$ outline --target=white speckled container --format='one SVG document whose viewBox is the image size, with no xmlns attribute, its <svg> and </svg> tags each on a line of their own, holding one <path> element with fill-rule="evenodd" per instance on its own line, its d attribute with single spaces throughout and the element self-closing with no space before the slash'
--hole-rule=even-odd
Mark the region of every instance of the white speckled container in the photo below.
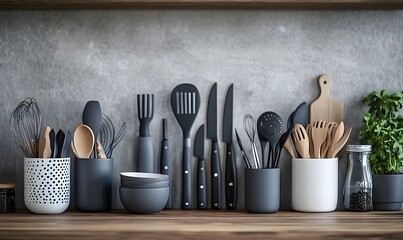
<svg viewBox="0 0 403 240">
<path fill-rule="evenodd" d="M 70 201 L 70 158 L 24 158 L 24 201 L 26 206 L 31 212 L 39 214 L 56 214 L 63 213 L 68 208 Z"/>
</svg>

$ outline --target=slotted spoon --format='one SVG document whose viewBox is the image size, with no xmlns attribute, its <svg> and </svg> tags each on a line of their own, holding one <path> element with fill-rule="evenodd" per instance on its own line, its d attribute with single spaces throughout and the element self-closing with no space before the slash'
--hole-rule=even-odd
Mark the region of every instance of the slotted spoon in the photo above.
<svg viewBox="0 0 403 240">
<path fill-rule="evenodd" d="M 261 115 L 262 119 L 262 120 L 258 125 L 258 131 L 261 131 L 263 137 L 268 141 L 270 146 L 268 159 L 267 164 L 267 168 L 272 168 L 275 163 L 276 159 L 276 146 L 280 138 L 283 133 L 283 121 L 279 115 L 277 113 L 268 111 L 269 112 L 266 112 Z"/>
</svg>

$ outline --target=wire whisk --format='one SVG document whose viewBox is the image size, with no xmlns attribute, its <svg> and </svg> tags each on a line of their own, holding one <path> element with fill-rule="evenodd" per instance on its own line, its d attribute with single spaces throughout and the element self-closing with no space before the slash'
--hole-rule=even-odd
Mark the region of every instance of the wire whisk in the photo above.
<svg viewBox="0 0 403 240">
<path fill-rule="evenodd" d="M 19 146 L 27 158 L 35 158 L 39 156 L 39 148 L 38 150 L 40 136 L 42 127 L 42 117 L 40 109 L 35 99 L 30 97 L 27 97 L 20 103 L 12 113 L 10 119 L 10 129 L 13 136 Z"/>
<path fill-rule="evenodd" d="M 117 133 L 115 131 L 115 127 L 113 123 L 109 117 L 105 114 L 103 112 L 102 117 L 102 119 L 100 131 L 99 136 L 99 140 L 104 149 L 106 155 L 109 159 L 112 155 L 113 151 L 123 138 L 125 134 L 126 130 L 126 123 L 124 122 L 121 127 Z"/>
<path fill-rule="evenodd" d="M 256 127 L 256 125 L 252 115 L 248 113 L 244 116 L 243 123 L 245 131 L 251 143 L 252 153 L 255 164 L 256 169 L 260 169 L 260 162 L 258 153 L 254 139 L 255 139 Z"/>
</svg>

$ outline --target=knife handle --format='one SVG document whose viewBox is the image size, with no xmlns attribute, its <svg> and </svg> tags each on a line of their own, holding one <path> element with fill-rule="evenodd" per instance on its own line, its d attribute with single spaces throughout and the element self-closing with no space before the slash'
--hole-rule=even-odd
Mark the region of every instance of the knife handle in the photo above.
<svg viewBox="0 0 403 240">
<path fill-rule="evenodd" d="M 199 157 L 198 163 L 197 182 L 197 192 L 198 208 L 201 209 L 206 209 L 207 207 L 207 201 L 206 182 L 206 164 L 204 159 L 200 159 Z"/>
<path fill-rule="evenodd" d="M 169 162 L 169 150 L 168 141 L 167 139 L 163 139 L 162 141 L 161 150 L 161 157 L 160 170 L 161 174 L 170 175 Z M 171 209 L 172 207 L 171 195 L 171 191 L 170 190 L 168 201 L 164 209 Z"/>
<path fill-rule="evenodd" d="M 238 188 L 237 177 L 237 172 L 235 158 L 235 153 L 232 144 L 227 144 L 226 163 L 226 174 L 225 178 L 226 194 L 226 208 L 229 209 L 236 209 L 237 207 L 237 192 Z"/>
<path fill-rule="evenodd" d="M 190 164 L 191 156 L 191 139 L 189 138 L 184 138 L 183 147 L 182 171 L 182 209 L 191 209 L 192 207 L 192 196 L 191 185 L 192 187 L 191 180 L 191 162 Z"/>
<path fill-rule="evenodd" d="M 221 207 L 221 170 L 220 155 L 218 142 L 214 141 L 212 142 L 211 163 L 211 179 L 212 183 L 211 192 L 212 193 L 211 198 L 212 203 L 211 204 L 211 208 L 214 209 L 220 209 Z"/>
</svg>

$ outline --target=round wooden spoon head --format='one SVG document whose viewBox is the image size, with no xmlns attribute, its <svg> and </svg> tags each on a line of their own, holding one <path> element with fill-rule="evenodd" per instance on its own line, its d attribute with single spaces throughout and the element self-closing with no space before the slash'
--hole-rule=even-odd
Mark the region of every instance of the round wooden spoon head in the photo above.
<svg viewBox="0 0 403 240">
<path fill-rule="evenodd" d="M 89 158 L 92 152 L 95 140 L 94 135 L 91 129 L 91 128 L 86 125 L 81 125 L 76 128 L 74 135 L 73 142 L 74 140 L 74 146 L 79 158 Z"/>
</svg>

